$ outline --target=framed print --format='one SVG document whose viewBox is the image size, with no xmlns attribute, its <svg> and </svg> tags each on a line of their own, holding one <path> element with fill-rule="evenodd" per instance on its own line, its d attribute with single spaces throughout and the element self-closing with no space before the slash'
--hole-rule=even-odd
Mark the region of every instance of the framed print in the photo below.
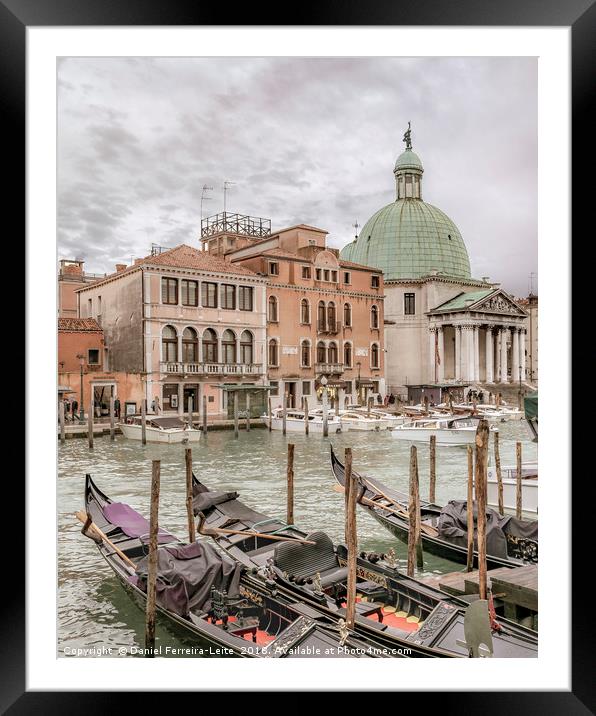
<svg viewBox="0 0 596 716">
<path fill-rule="evenodd" d="M 571 502 L 570 317 L 571 211 L 585 211 L 587 185 L 576 180 L 571 201 L 571 150 L 594 141 L 582 125 L 590 83 L 595 8 L 588 2 L 541 8 L 466 3 L 437 14 L 428 7 L 348 9 L 336 15 L 321 7 L 299 25 L 225 25 L 204 10 L 144 4 L 109 10 L 94 1 L 67 8 L 3 0 L 6 100 L 15 136 L 26 136 L 27 396 L 26 555 L 26 590 L 5 626 L 3 705 L 13 711 L 70 706 L 74 690 L 426 691 L 438 708 L 466 700 L 472 709 L 585 712 L 592 708 L 589 619 L 576 544 L 590 544 Z M 95 401 L 91 386 L 109 382 L 128 416 L 141 404 L 157 406 L 151 425 L 121 426 L 109 401 L 77 424 L 38 425 L 36 405 L 54 405 L 57 387 Z M 179 413 L 180 401 L 197 415 L 189 425 Z M 37 344 L 57 359 L 36 361 Z"/>
</svg>

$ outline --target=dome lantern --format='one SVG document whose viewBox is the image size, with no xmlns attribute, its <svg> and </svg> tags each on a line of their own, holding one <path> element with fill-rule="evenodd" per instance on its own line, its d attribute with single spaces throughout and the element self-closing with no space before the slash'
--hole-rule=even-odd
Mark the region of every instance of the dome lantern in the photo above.
<svg viewBox="0 0 596 716">
<path fill-rule="evenodd" d="M 421 199 L 421 185 L 422 175 L 424 170 L 420 158 L 412 151 L 411 136 L 411 123 L 408 121 L 408 128 L 405 133 L 403 139 L 406 145 L 406 149 L 398 158 L 395 165 L 394 172 L 396 184 L 396 200 L 405 199 Z"/>
</svg>

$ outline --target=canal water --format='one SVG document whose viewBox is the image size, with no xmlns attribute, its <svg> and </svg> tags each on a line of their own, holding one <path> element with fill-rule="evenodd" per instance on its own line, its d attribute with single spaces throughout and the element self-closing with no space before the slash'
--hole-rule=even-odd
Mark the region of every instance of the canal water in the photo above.
<svg viewBox="0 0 596 716">
<path fill-rule="evenodd" d="M 84 475 L 90 472 L 98 487 L 113 499 L 127 503 L 148 517 L 152 459 L 161 459 L 160 525 L 183 538 L 186 533 L 184 445 L 141 444 L 118 435 L 113 443 L 108 437 L 96 438 L 94 450 L 90 450 L 85 439 L 72 439 L 58 446 L 58 656 L 73 654 L 79 649 L 103 650 L 124 648 L 129 652 L 144 645 L 144 615 L 126 594 L 90 539 L 83 537 L 73 513 L 83 508 Z M 352 447 L 354 469 L 407 493 L 410 444 L 393 439 L 389 432 L 345 432 L 325 438 L 321 435 L 283 434 L 259 428 L 241 432 L 236 440 L 231 430 L 209 432 L 207 438 L 193 444 L 193 468 L 198 478 L 212 488 L 237 490 L 248 505 L 266 514 L 285 518 L 285 494 L 287 442 L 295 443 L 295 522 L 302 530 L 323 529 L 336 541 L 344 540 L 344 496 L 334 491 L 329 456 L 330 442 L 342 460 L 344 447 Z M 466 498 L 467 448 L 437 446 L 437 503 Z M 406 548 L 362 509 L 357 510 L 359 550 L 386 551 L 393 546 L 401 565 L 405 567 Z M 525 420 L 499 424 L 501 465 L 515 465 L 515 441 L 522 441 L 524 461 L 537 460 L 537 445 L 530 441 Z M 462 566 L 425 554 L 424 575 L 455 571 Z M 421 497 L 428 497 L 428 445 L 418 444 Z M 156 644 L 172 648 L 188 646 L 158 624 Z"/>
</svg>

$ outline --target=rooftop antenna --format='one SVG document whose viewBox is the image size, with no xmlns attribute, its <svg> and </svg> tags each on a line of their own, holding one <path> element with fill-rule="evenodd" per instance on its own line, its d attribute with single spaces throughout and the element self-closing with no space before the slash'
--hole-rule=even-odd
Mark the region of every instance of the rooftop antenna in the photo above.
<svg viewBox="0 0 596 716">
<path fill-rule="evenodd" d="M 360 226 L 357 220 L 356 220 L 354 224 L 352 225 L 355 229 L 355 237 L 357 240 L 358 236 L 358 228 L 360 228 Z"/>
<path fill-rule="evenodd" d="M 203 218 L 203 202 L 206 201 L 211 200 L 212 198 L 206 196 L 206 192 L 211 191 L 213 191 L 213 187 L 207 186 L 206 184 L 202 186 L 201 203 L 201 222 Z"/>
<path fill-rule="evenodd" d="M 224 207 L 224 214 L 226 211 L 226 196 L 228 187 L 235 185 L 235 182 L 229 181 L 224 181 L 223 186 Z"/>
</svg>

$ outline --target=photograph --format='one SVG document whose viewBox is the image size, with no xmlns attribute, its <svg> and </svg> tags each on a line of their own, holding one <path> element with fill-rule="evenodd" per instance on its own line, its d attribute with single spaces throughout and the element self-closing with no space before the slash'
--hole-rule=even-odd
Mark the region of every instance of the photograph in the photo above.
<svg viewBox="0 0 596 716">
<path fill-rule="evenodd" d="M 56 368 L 57 658 L 348 658 L 538 658 L 538 387 L 538 235 L 539 59 L 534 56 L 399 56 L 60 56 L 56 64 L 56 220 L 57 364 Z"/>
</svg>

